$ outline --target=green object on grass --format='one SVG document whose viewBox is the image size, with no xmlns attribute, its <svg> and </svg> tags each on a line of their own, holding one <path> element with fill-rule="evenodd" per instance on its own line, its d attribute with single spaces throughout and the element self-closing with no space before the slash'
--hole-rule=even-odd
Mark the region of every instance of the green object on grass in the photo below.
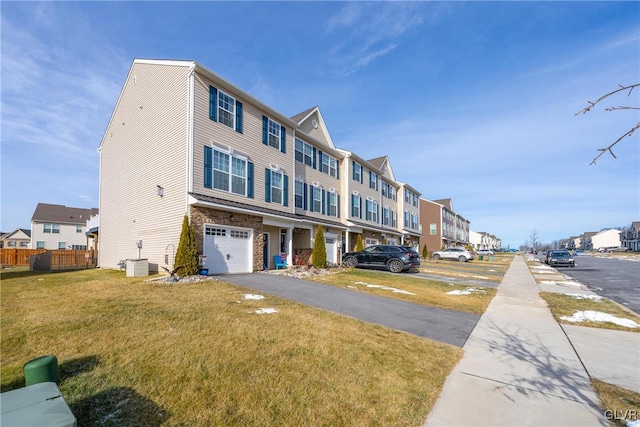
<svg viewBox="0 0 640 427">
<path fill-rule="evenodd" d="M 46 382 L 53 382 L 57 384 L 60 382 L 60 373 L 57 358 L 52 355 L 47 355 L 28 361 L 23 368 L 26 386 Z"/>
</svg>

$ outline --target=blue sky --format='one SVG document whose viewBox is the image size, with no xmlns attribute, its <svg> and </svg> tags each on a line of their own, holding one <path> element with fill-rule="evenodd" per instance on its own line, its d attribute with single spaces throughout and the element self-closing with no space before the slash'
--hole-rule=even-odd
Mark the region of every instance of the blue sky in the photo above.
<svg viewBox="0 0 640 427">
<path fill-rule="evenodd" d="M 42 2 L 1 2 L 1 231 L 28 227 L 38 201 L 77 207 L 98 207 L 99 144 L 133 58 L 193 59 L 289 117 L 319 105 L 335 144 L 368 159 L 388 154 L 397 179 L 411 184 L 428 199 L 452 198 L 454 210 L 471 221 L 471 230 L 492 232 L 513 248 L 525 243 L 534 227 L 543 243 L 614 226 L 625 226 L 640 218 L 640 131 L 618 143 L 614 149 L 617 159 L 603 155 L 595 166 L 588 166 L 599 148 L 606 147 L 640 120 L 639 110 L 605 111 L 605 106 L 640 106 L 640 91 L 615 96 L 585 115 L 575 116 L 584 106 L 618 86 L 640 82 L 640 2 Z"/>
</svg>

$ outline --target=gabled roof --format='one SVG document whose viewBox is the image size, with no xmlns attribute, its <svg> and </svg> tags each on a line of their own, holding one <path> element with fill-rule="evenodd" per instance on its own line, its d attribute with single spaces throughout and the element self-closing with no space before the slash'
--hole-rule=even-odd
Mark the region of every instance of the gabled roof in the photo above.
<svg viewBox="0 0 640 427">
<path fill-rule="evenodd" d="M 313 123 L 312 128 L 318 130 L 325 142 L 329 147 L 335 150 L 336 148 L 325 122 L 321 112 L 318 106 L 315 106 L 311 108 L 293 116 L 289 119 L 297 124 L 301 128 L 296 129 L 296 132 L 300 132 L 309 135 L 301 129 L 304 123 L 310 121 Z"/>
<path fill-rule="evenodd" d="M 384 176 L 391 180 L 395 182 L 396 181 L 388 156 L 384 155 L 373 159 L 367 160 L 368 163 L 374 166 L 381 171 Z"/>
<path fill-rule="evenodd" d="M 19 233 L 23 233 L 25 235 L 29 238 L 31 237 L 31 230 L 29 229 L 25 229 L 20 228 L 8 233 L 2 233 L 0 237 L 2 240 L 14 238 L 15 235 Z"/>
<path fill-rule="evenodd" d="M 72 224 L 81 225 L 85 225 L 92 215 L 98 215 L 98 208 L 81 208 L 67 207 L 63 205 L 59 205 L 43 203 L 38 203 L 38 204 L 31 220 L 33 222 L 46 222 Z"/>
<path fill-rule="evenodd" d="M 452 205 L 452 201 L 451 198 L 448 198 L 444 199 L 434 200 L 434 202 L 439 204 L 442 205 L 449 210 L 449 211 L 454 212 Z"/>
</svg>

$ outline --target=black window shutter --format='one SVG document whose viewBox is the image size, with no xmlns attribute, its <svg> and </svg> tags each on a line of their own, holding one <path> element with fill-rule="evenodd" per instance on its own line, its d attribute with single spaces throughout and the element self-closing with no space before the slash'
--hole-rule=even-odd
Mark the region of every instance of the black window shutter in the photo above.
<svg viewBox="0 0 640 427">
<path fill-rule="evenodd" d="M 214 86 L 210 86 L 210 110 L 209 115 L 211 120 L 216 121 L 217 121 L 217 90 Z"/>
<path fill-rule="evenodd" d="M 268 118 L 265 116 L 263 116 L 262 119 L 263 123 L 262 136 L 262 143 L 266 145 L 268 144 Z"/>
<path fill-rule="evenodd" d="M 243 133 L 243 105 L 240 101 L 236 101 L 236 131 L 240 133 Z"/>
<path fill-rule="evenodd" d="M 271 188 L 271 183 L 270 185 L 271 177 L 271 171 L 268 167 L 265 170 L 265 200 L 266 202 L 270 202 Z"/>
<path fill-rule="evenodd" d="M 251 162 L 247 162 L 247 197 L 252 198 L 254 198 L 254 164 Z"/>
<path fill-rule="evenodd" d="M 286 128 L 283 126 L 281 126 L 281 145 L 280 149 L 282 153 L 286 153 Z"/>
<path fill-rule="evenodd" d="M 284 206 L 288 206 L 288 176 L 283 174 L 283 204 Z"/>
</svg>

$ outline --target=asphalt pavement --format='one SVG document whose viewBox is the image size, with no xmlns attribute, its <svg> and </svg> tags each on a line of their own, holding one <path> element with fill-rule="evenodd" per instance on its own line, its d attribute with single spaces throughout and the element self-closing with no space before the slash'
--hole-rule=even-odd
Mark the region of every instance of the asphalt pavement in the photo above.
<svg viewBox="0 0 640 427">
<path fill-rule="evenodd" d="M 237 274 L 224 276 L 221 280 L 268 294 L 295 301 L 307 305 L 371 323 L 405 332 L 425 338 L 462 347 L 471 333 L 479 319 L 479 315 L 465 312 L 436 308 L 365 293 L 276 274 L 255 273 L 251 274 Z"/>
</svg>

